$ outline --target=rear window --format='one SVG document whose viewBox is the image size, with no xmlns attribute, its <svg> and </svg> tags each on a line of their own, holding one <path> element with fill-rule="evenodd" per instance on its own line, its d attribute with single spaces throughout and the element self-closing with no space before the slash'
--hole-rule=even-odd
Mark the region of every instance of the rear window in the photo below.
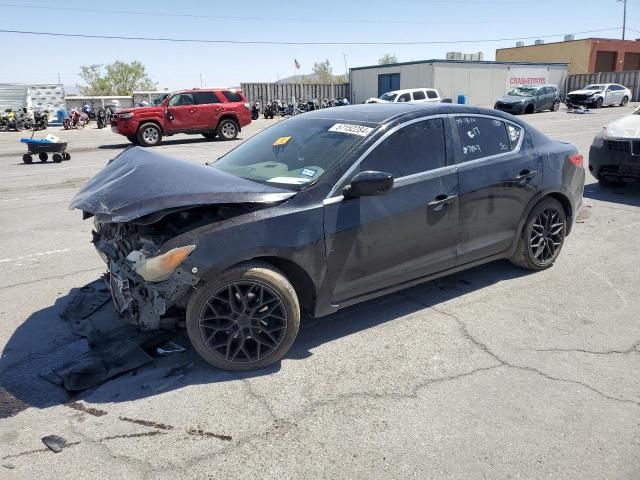
<svg viewBox="0 0 640 480">
<path fill-rule="evenodd" d="M 220 101 L 213 91 L 207 91 L 205 92 L 195 92 L 194 97 L 197 104 L 207 104 L 220 103 Z"/>
<path fill-rule="evenodd" d="M 414 100 L 423 100 L 426 98 L 425 95 L 424 91 L 423 91 L 418 90 L 413 92 L 413 96 Z"/>
<path fill-rule="evenodd" d="M 432 90 L 427 90 L 427 94 L 428 98 L 433 99 L 438 98 L 438 95 L 436 91 Z"/>
<path fill-rule="evenodd" d="M 231 102 L 244 102 L 244 100 L 241 94 L 228 90 L 226 90 L 222 92 L 226 99 Z"/>
</svg>

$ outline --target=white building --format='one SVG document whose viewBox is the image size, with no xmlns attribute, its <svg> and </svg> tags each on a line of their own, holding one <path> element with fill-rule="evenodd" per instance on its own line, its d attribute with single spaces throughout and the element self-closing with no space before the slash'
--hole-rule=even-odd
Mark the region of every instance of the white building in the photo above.
<svg viewBox="0 0 640 480">
<path fill-rule="evenodd" d="M 385 65 L 376 65 L 352 68 L 350 72 L 351 96 L 352 103 L 361 103 L 372 97 L 378 97 L 388 91 L 402 89 L 423 87 L 436 88 L 443 98 L 451 98 L 455 104 L 459 96 L 464 94 L 467 103 L 482 106 L 493 106 L 496 99 L 504 95 L 508 91 L 518 85 L 556 84 L 562 92 L 567 76 L 567 63 L 539 63 L 517 62 L 429 60 Z"/>
<path fill-rule="evenodd" d="M 65 108 L 65 94 L 63 86 L 58 84 L 32 84 L 2 83 L 0 86 L 0 111 L 4 111 L 7 109 L 18 110 L 26 107 L 30 111 L 36 110 L 41 111 L 47 110 L 54 118 L 57 111 Z"/>
</svg>

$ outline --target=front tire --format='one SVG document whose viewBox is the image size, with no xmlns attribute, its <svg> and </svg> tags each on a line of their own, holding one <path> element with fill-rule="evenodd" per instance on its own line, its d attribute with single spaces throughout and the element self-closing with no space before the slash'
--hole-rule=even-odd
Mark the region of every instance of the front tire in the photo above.
<svg viewBox="0 0 640 480">
<path fill-rule="evenodd" d="M 558 111 L 560 106 L 560 102 L 559 101 L 555 101 L 552 106 L 551 109 L 552 112 L 556 112 Z"/>
<path fill-rule="evenodd" d="M 203 285 L 190 299 L 186 313 L 187 334 L 194 348 L 204 360 L 213 366 L 224 370 L 243 371 L 264 368 L 280 360 L 287 352 L 297 336 L 300 320 L 300 306 L 294 288 L 283 274 L 268 264 L 260 262 L 247 262 L 225 271 L 214 280 Z"/>
<path fill-rule="evenodd" d="M 220 122 L 217 128 L 217 134 L 220 139 L 225 140 L 233 140 L 237 137 L 239 129 L 237 124 L 234 120 L 226 118 L 220 121 Z"/>
<path fill-rule="evenodd" d="M 597 99 L 594 106 L 597 110 L 598 109 L 602 108 L 603 104 L 603 100 L 601 96 L 600 98 Z"/>
<path fill-rule="evenodd" d="M 567 224 L 565 210 L 558 200 L 551 197 L 546 197 L 539 202 L 530 213 L 519 237 L 515 253 L 510 259 L 513 264 L 519 267 L 535 271 L 543 270 L 551 267 L 557 258 L 562 248 L 564 242 Z"/>
<path fill-rule="evenodd" d="M 139 127 L 138 132 L 136 137 L 139 144 L 146 147 L 151 147 L 156 146 L 160 144 L 162 139 L 162 133 L 158 125 L 151 123 L 145 123 Z"/>
</svg>

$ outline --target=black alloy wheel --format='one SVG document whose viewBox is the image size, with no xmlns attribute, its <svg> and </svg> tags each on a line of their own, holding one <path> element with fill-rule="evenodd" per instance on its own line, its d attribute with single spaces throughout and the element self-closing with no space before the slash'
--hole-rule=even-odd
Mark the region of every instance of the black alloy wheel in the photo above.
<svg viewBox="0 0 640 480">
<path fill-rule="evenodd" d="M 557 112 L 559 109 L 560 103 L 559 101 L 555 101 L 552 106 L 551 111 L 553 112 Z"/>
<path fill-rule="evenodd" d="M 603 101 L 602 97 L 601 97 L 597 99 L 595 103 L 595 108 L 598 109 L 602 107 L 603 105 Z"/>
<path fill-rule="evenodd" d="M 621 103 L 620 106 L 624 106 L 623 107 L 627 105 L 629 100 L 629 98 L 625 95 L 623 98 Z"/>
<path fill-rule="evenodd" d="M 563 206 L 555 198 L 547 197 L 542 200 L 533 208 L 521 233 L 514 256 L 510 260 L 516 265 L 531 270 L 542 270 L 551 267 L 559 255 L 564 243 L 567 225 L 566 214 Z"/>
<path fill-rule="evenodd" d="M 221 369 L 236 371 L 263 368 L 276 362 L 288 351 L 297 334 L 300 318 L 300 309 L 295 291 L 286 278 L 278 271 L 263 263 L 248 263 L 231 269 L 221 275 L 216 282 L 205 284 L 190 300 L 187 310 L 187 333 L 195 349 L 209 363 Z"/>
</svg>

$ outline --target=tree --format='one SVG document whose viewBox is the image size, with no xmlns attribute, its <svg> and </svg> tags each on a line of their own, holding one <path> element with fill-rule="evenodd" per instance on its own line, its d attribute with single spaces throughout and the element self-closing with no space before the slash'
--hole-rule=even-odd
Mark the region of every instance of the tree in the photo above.
<svg viewBox="0 0 640 480">
<path fill-rule="evenodd" d="M 313 74 L 316 76 L 318 83 L 332 83 L 335 81 L 332 72 L 332 68 L 328 59 L 323 62 L 315 62 L 313 66 Z"/>
<path fill-rule="evenodd" d="M 378 59 L 378 64 L 381 65 L 385 65 L 398 63 L 398 60 L 395 54 L 393 54 L 385 53 L 383 56 Z"/>
<path fill-rule="evenodd" d="M 80 78 L 87 84 L 84 86 L 78 86 L 82 95 L 107 95 L 128 96 L 132 95 L 134 90 L 153 90 L 157 88 L 157 84 L 148 75 L 143 64 L 137 60 L 130 63 L 116 60 L 113 64 L 103 65 L 94 64 L 85 66 L 81 66 Z"/>
</svg>

